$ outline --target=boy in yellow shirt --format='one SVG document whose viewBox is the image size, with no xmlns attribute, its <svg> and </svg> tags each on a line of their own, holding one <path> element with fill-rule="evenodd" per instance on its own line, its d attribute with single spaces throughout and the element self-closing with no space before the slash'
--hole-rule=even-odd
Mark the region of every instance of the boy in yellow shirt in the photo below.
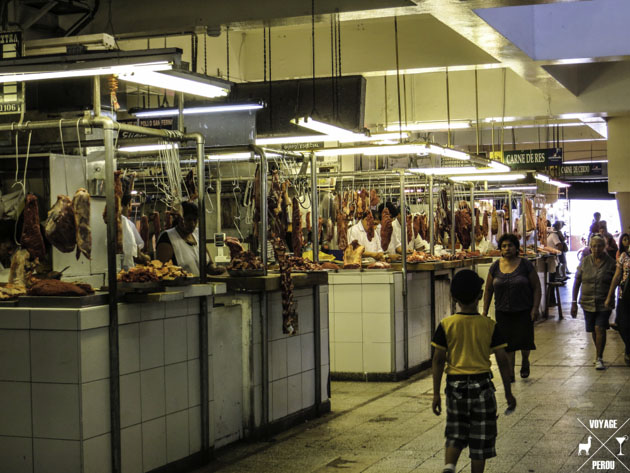
<svg viewBox="0 0 630 473">
<path fill-rule="evenodd" d="M 472 473 L 480 473 L 484 471 L 486 459 L 496 456 L 495 444 L 497 433 L 497 409 L 491 372 L 490 354 L 494 353 L 500 370 L 509 412 L 515 408 L 516 400 L 511 392 L 509 360 L 504 348 L 508 345 L 492 319 L 479 315 L 478 304 L 482 296 L 483 280 L 472 270 L 461 270 L 454 276 L 451 285 L 451 295 L 458 304 L 460 311 L 442 320 L 433 336 L 432 345 L 435 349 L 432 363 L 433 375 L 433 412 L 439 416 L 441 412 L 440 386 L 443 372 L 447 374 L 445 394 L 447 413 L 445 434 L 446 440 L 445 467 L 442 473 L 455 473 L 457 461 L 462 450 L 468 445 Z"/>
</svg>

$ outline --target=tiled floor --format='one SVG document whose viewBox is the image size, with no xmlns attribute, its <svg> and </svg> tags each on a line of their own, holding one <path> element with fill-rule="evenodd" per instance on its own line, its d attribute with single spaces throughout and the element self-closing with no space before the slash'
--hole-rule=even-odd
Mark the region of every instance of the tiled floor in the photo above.
<svg viewBox="0 0 630 473">
<path fill-rule="evenodd" d="M 530 378 L 523 380 L 518 377 L 513 390 L 518 402 L 517 411 L 511 416 L 502 415 L 505 405 L 501 383 L 497 381 L 497 398 L 499 405 L 499 437 L 497 443 L 498 456 L 487 463 L 486 471 L 506 473 L 567 473 L 601 471 L 629 471 L 604 447 L 580 469 L 588 457 L 578 455 L 578 444 L 587 442 L 589 432 L 579 423 L 597 419 L 616 419 L 619 427 L 630 418 L 630 367 L 624 366 L 622 342 L 617 333 L 609 330 L 609 339 L 604 358 L 609 369 L 600 372 L 594 369 L 594 349 L 590 338 L 585 335 L 582 314 L 575 321 L 569 317 L 570 283 L 563 293 L 565 320 L 559 321 L 553 308 L 550 319 L 536 325 L 537 350 L 532 353 L 532 369 Z M 359 472 L 442 472 L 444 449 L 444 415 L 437 417 L 431 413 L 432 387 L 430 373 L 426 372 L 399 383 L 334 382 L 332 386 L 332 413 L 311 422 L 303 424 L 264 442 L 240 444 L 218 452 L 213 464 L 197 472 L 321 472 L 330 471 Z M 597 439 L 601 439 L 612 452 L 618 453 L 619 447 L 613 436 L 630 435 L 630 421 L 616 434 L 614 428 L 592 429 L 592 455 L 601 445 Z M 471 471 L 465 450 L 458 465 L 458 471 Z M 630 468 L 630 444 L 629 440 L 624 446 L 626 456 L 618 457 Z M 615 465 L 601 464 L 604 469 L 595 470 L 592 460 L 615 461 Z"/>
</svg>

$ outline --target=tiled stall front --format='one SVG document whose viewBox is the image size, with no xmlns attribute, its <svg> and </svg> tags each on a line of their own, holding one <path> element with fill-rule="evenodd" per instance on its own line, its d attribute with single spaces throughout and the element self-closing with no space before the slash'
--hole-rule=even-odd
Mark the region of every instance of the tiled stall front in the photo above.
<svg viewBox="0 0 630 473">
<path fill-rule="evenodd" d="M 84 309 L 0 309 L 0 473 L 72 473 L 76 472 L 107 473 L 111 471 L 110 444 L 108 307 L 101 306 Z M 200 379 L 198 319 L 199 299 L 193 298 L 181 301 L 151 304 L 119 304 L 119 319 L 122 473 L 142 473 L 186 457 L 200 451 Z M 209 340 L 210 426 L 211 442 L 224 443 L 242 437 L 242 375 L 229 374 L 230 366 L 241 366 L 241 307 L 225 307 L 213 310 L 209 323 Z"/>
<path fill-rule="evenodd" d="M 398 373 L 404 371 L 404 318 L 402 272 L 381 271 L 334 273 L 329 275 L 331 344 L 331 369 L 333 373 L 357 375 Z M 430 322 L 430 274 L 408 274 L 408 276 L 408 312 L 409 368 L 417 365 L 429 358 Z"/>
</svg>

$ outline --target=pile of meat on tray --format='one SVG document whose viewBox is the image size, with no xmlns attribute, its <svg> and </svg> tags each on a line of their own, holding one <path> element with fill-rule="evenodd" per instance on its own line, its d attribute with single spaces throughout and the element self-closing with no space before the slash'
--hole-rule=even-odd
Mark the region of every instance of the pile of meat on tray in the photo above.
<svg viewBox="0 0 630 473">
<path fill-rule="evenodd" d="M 227 267 L 230 270 L 255 270 L 263 268 L 262 262 L 259 257 L 250 251 L 245 251 L 239 240 L 233 237 L 226 237 L 225 242 L 230 251 L 230 256 L 231 260 Z"/>
<path fill-rule="evenodd" d="M 192 278 L 193 274 L 186 271 L 182 268 L 171 263 L 171 261 L 164 263 L 158 260 L 152 260 L 148 265 L 138 265 L 133 267 L 128 270 L 121 270 L 117 276 L 117 280 L 121 282 L 134 283 L 166 281 L 172 281 L 180 279 Z"/>
<path fill-rule="evenodd" d="M 439 258 L 433 255 L 420 251 L 415 251 L 415 249 L 412 253 L 407 256 L 407 263 L 411 263 L 411 264 L 415 263 L 434 262 L 439 261 Z"/>
</svg>

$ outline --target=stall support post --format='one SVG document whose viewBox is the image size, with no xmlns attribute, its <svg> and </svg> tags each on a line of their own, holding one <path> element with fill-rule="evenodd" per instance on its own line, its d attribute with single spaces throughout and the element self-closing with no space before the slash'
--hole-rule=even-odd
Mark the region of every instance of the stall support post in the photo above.
<svg viewBox="0 0 630 473">
<path fill-rule="evenodd" d="M 434 255 L 435 234 L 434 229 L 434 207 L 433 184 L 433 177 L 432 174 L 429 178 L 429 220 L 430 250 L 430 254 Z"/>
<path fill-rule="evenodd" d="M 267 190 L 267 160 L 265 152 L 260 148 L 256 147 L 252 147 L 253 151 L 260 156 L 260 160 L 261 198 L 261 231 L 259 232 L 261 237 L 261 258 L 265 277 L 267 273 L 268 227 Z"/>
<path fill-rule="evenodd" d="M 97 117 L 101 115 L 101 95 L 100 80 L 100 76 L 93 76 L 93 106 L 94 116 Z"/>
<path fill-rule="evenodd" d="M 183 92 L 179 92 L 177 96 L 178 98 L 178 130 L 183 133 L 185 128 L 184 119 L 184 94 Z"/>
<path fill-rule="evenodd" d="M 509 213 L 507 217 L 508 217 L 508 233 L 513 233 L 513 230 L 514 226 L 512 220 L 512 191 L 508 191 L 508 211 Z"/>
<path fill-rule="evenodd" d="M 521 210 L 521 216 L 522 234 L 522 238 L 524 255 L 526 255 L 527 242 L 526 227 L 526 195 L 523 191 L 522 195 L 521 204 L 522 209 Z"/>
<path fill-rule="evenodd" d="M 319 295 L 319 285 L 315 285 L 312 292 L 313 296 L 313 315 L 314 339 L 315 381 L 314 385 L 315 391 L 315 401 L 316 413 L 320 415 L 320 408 L 322 400 L 322 374 L 321 361 L 322 357 L 321 328 L 321 311 Z"/>
<path fill-rule="evenodd" d="M 407 268 L 407 222 L 406 217 L 407 213 L 405 193 L 405 180 L 404 171 L 400 171 L 401 214 L 401 237 L 402 259 L 402 288 L 403 310 L 403 342 L 404 364 L 404 370 L 407 371 L 409 366 L 409 344 L 408 321 Z"/>
<path fill-rule="evenodd" d="M 262 401 L 261 412 L 261 429 L 263 434 L 269 422 L 269 372 L 268 329 L 268 299 L 266 291 L 261 291 L 259 297 L 260 310 L 261 342 L 261 397 Z"/>
<path fill-rule="evenodd" d="M 474 190 L 475 186 L 472 182 L 470 189 L 470 203 L 472 223 L 471 238 L 471 251 L 475 251 L 476 247 L 476 241 L 475 228 L 476 220 L 474 202 Z"/>
<path fill-rule="evenodd" d="M 222 182 L 220 176 L 220 169 L 221 168 L 217 167 L 216 193 L 216 207 L 215 205 L 216 213 L 216 219 L 217 233 L 222 233 L 222 223 L 221 214 L 222 210 L 221 205 L 222 207 L 221 198 L 222 186 Z"/>
<path fill-rule="evenodd" d="M 209 412 L 209 363 L 208 356 L 209 350 L 208 339 L 209 313 L 208 298 L 204 296 L 199 298 L 199 345 L 200 367 L 201 429 L 201 450 L 204 460 L 209 460 L 210 445 Z M 198 202 L 199 214 L 199 258 L 200 284 L 207 284 L 206 262 L 206 224 L 205 201 L 205 156 L 204 152 L 205 140 L 201 134 L 195 134 L 194 137 L 196 141 L 197 151 Z M 183 99 L 179 103 L 183 108 Z"/>
<path fill-rule="evenodd" d="M 114 130 L 113 121 L 103 126 L 104 136 L 105 160 L 105 188 L 107 212 L 107 226 L 106 230 L 107 240 L 107 256 L 109 299 L 109 331 L 110 397 L 111 451 L 112 473 L 121 473 L 121 442 L 120 401 L 119 354 L 118 317 L 117 288 L 116 255 L 117 246 L 115 202 L 114 177 L 115 168 L 114 159 L 115 155 L 114 144 Z"/>
<path fill-rule="evenodd" d="M 456 238 L 455 233 L 455 193 L 455 186 L 452 182 L 450 186 L 451 196 L 451 226 L 450 230 L 451 244 L 451 249 L 453 256 L 455 253 Z"/>
<path fill-rule="evenodd" d="M 311 184 L 312 188 L 311 203 L 312 232 L 313 262 L 318 264 L 319 260 L 319 233 L 318 216 L 319 218 L 318 199 L 317 174 L 317 158 L 315 153 L 311 153 Z"/>
</svg>

